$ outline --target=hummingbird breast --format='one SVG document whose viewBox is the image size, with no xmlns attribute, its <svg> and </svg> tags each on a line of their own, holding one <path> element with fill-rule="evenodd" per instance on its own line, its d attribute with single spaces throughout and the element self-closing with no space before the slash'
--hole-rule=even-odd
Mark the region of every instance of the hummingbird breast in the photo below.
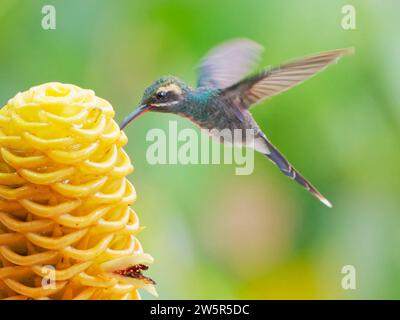
<svg viewBox="0 0 400 320">
<path fill-rule="evenodd" d="M 185 116 L 201 128 L 206 130 L 209 135 L 221 143 L 239 145 L 249 145 L 254 143 L 254 139 L 259 133 L 259 129 L 255 121 L 247 110 L 242 110 L 242 117 L 239 118 L 236 113 L 232 109 L 232 105 L 224 101 L 221 101 L 218 96 L 211 99 L 203 100 L 199 103 L 192 105 L 192 110 Z"/>
</svg>

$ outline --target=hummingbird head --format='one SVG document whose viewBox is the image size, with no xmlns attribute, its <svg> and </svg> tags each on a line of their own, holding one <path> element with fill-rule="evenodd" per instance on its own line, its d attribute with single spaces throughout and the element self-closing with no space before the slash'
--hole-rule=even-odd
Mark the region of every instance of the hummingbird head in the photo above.
<svg viewBox="0 0 400 320">
<path fill-rule="evenodd" d="M 138 107 L 130 114 L 126 117 L 121 125 L 121 129 L 122 129 L 133 120 L 145 112 L 151 111 L 169 113 L 175 113 L 181 107 L 187 93 L 191 90 L 189 86 L 177 78 L 172 76 L 164 76 L 156 81 L 145 90 L 143 97 Z"/>
</svg>

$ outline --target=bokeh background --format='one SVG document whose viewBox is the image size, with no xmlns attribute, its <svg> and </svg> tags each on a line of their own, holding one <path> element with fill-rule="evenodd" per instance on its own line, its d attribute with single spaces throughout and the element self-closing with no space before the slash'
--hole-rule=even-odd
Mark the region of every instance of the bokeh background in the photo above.
<svg viewBox="0 0 400 320">
<path fill-rule="evenodd" d="M 261 155 L 255 155 L 255 172 L 249 176 L 235 176 L 234 165 L 151 165 L 146 162 L 146 132 L 152 128 L 168 128 L 168 120 L 178 120 L 180 128 L 193 127 L 188 121 L 164 114 L 146 114 L 125 130 L 130 139 L 127 148 L 137 170 L 131 176 L 138 193 L 138 200 L 134 206 L 146 228 L 139 237 L 144 247 L 157 260 L 148 272 L 157 281 L 160 298 L 185 299 L 201 298 L 218 299 L 265 299 L 400 298 L 400 43 L 398 38 L 400 1 L 357 0 L 335 1 L 303 0 L 299 1 L 166 0 L 132 1 L 69 0 L 23 1 L 2 0 L 0 7 L 0 100 L 2 105 L 19 91 L 49 81 L 67 82 L 95 90 L 98 95 L 110 101 L 116 110 L 118 122 L 137 104 L 145 87 L 162 75 L 171 73 L 195 85 L 197 63 L 204 53 L 214 45 L 229 38 L 246 37 L 256 40 L 266 47 L 263 65 L 275 64 L 311 53 L 352 45 L 357 52 L 307 82 L 253 109 L 255 119 L 293 164 L 333 202 L 333 209 L 328 209 L 283 175 Z M 56 30 L 42 30 L 42 5 L 53 4 L 57 12 Z M 356 31 L 341 28 L 342 6 L 351 3 L 356 9 Z M 341 285 L 343 265 L 353 265 L 356 269 L 356 290 L 344 290 Z"/>
</svg>

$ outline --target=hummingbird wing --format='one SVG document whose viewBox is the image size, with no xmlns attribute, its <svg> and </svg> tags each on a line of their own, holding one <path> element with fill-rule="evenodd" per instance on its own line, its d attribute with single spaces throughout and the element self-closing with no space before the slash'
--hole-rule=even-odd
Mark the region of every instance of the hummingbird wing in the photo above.
<svg viewBox="0 0 400 320">
<path fill-rule="evenodd" d="M 281 172 L 301 185 L 324 204 L 329 207 L 332 207 L 331 203 L 305 178 L 293 167 L 283 155 L 265 136 L 265 135 L 261 133 L 256 142 L 256 150 L 259 151 L 268 157 L 281 171 Z"/>
<path fill-rule="evenodd" d="M 348 48 L 344 49 L 340 49 L 324 52 L 285 64 L 281 66 L 266 70 L 256 75 L 245 79 L 224 90 L 224 95 L 234 100 L 239 100 L 242 108 L 247 109 L 253 104 L 257 103 L 287 90 L 297 85 L 310 78 L 320 71 L 324 69 L 330 64 L 335 62 L 344 55 L 352 52 L 352 49 Z"/>
<path fill-rule="evenodd" d="M 256 42 L 246 39 L 236 39 L 224 43 L 211 50 L 202 60 L 198 68 L 199 75 L 198 80 L 198 87 L 206 87 L 223 89 L 236 83 L 249 73 L 250 70 L 258 63 L 263 47 Z"/>
</svg>

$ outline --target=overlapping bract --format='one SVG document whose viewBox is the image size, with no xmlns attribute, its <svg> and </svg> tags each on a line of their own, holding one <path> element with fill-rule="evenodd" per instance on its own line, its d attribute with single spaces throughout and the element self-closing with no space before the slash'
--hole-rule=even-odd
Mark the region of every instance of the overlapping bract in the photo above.
<svg viewBox="0 0 400 320">
<path fill-rule="evenodd" d="M 145 279 L 126 278 L 114 275 L 110 268 L 117 260 L 119 265 L 126 259 L 129 263 L 148 264 L 152 262 L 151 256 L 144 254 L 140 244 L 135 236 L 140 230 L 137 214 L 129 207 L 136 199 L 135 189 L 126 177 L 133 169 L 129 158 L 122 148 L 127 142 L 127 137 L 113 120 L 114 112 L 112 106 L 106 101 L 95 96 L 93 91 L 59 83 L 47 83 L 18 94 L 0 110 L 0 298 L 33 299 L 51 298 L 58 299 L 139 299 L 137 289 L 144 288 L 154 292 L 153 284 Z"/>
</svg>

